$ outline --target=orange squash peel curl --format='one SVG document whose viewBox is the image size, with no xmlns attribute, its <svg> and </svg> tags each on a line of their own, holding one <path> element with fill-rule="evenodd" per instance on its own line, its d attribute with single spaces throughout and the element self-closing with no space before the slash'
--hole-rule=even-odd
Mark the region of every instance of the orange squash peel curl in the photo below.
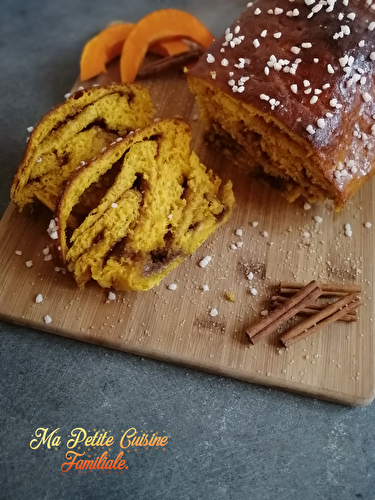
<svg viewBox="0 0 375 500">
<path fill-rule="evenodd" d="M 116 57 L 121 56 L 120 64 L 121 78 L 123 82 L 133 82 L 147 52 L 151 52 L 165 57 L 180 54 L 190 50 L 190 46 L 183 40 L 192 40 L 205 49 L 212 43 L 213 36 L 202 23 L 193 16 L 183 11 L 175 9 L 163 9 L 147 15 L 136 24 L 120 22 L 109 26 L 92 39 L 88 41 L 83 50 L 80 61 L 80 80 L 85 81 L 107 71 L 105 66 Z"/>
<path fill-rule="evenodd" d="M 106 28 L 96 36 L 87 42 L 82 53 L 80 63 L 80 79 L 83 81 L 90 79 L 102 73 L 106 72 L 106 65 L 121 54 L 124 42 L 135 25 L 131 23 L 117 23 Z M 190 47 L 182 40 L 172 40 L 163 42 L 157 43 L 149 47 L 148 51 L 163 56 L 171 56 L 189 51 Z"/>
<path fill-rule="evenodd" d="M 165 57 L 180 54 L 189 51 L 190 47 L 184 40 L 191 40 L 206 48 L 212 43 L 213 36 L 202 23 L 192 15 L 177 9 L 162 9 L 147 15 L 136 24 L 128 23 L 118 23 L 110 25 L 93 38 L 87 42 L 82 52 L 80 63 L 80 79 L 84 81 L 106 72 L 106 65 L 116 57 L 121 56 L 120 66 L 122 82 L 133 82 L 147 52 L 151 52 Z"/>
<path fill-rule="evenodd" d="M 125 41 L 122 50 L 120 62 L 120 67 L 121 79 L 123 83 L 133 83 L 140 67 L 147 52 L 148 47 L 158 42 L 185 38 L 194 42 L 206 49 L 210 46 L 213 40 L 213 36 L 207 28 L 194 16 L 186 12 L 175 9 L 162 9 L 151 13 L 147 15 L 138 22 Z"/>
</svg>

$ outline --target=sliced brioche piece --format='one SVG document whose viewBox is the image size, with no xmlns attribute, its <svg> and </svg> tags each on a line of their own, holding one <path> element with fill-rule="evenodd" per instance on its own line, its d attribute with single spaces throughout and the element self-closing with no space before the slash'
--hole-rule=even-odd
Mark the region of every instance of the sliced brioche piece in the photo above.
<svg viewBox="0 0 375 500">
<path fill-rule="evenodd" d="M 58 106 L 44 117 L 34 129 L 30 137 L 25 155 L 18 169 L 11 188 L 11 198 L 21 209 L 36 198 L 53 211 L 61 189 L 80 163 L 87 162 L 120 136 L 126 135 L 130 131 L 148 124 L 153 120 L 154 110 L 147 90 L 135 85 L 113 85 L 101 87 L 97 86 L 84 90 L 79 90 L 74 93 L 62 104 Z"/>
<path fill-rule="evenodd" d="M 153 123 L 112 146 L 78 171 L 68 183 L 61 196 L 57 210 L 58 242 L 62 259 L 74 276 L 80 288 L 93 277 L 102 287 L 112 287 L 118 290 L 147 290 L 156 285 L 189 254 L 193 253 L 216 229 L 228 219 L 234 203 L 231 181 L 221 187 L 221 181 L 203 166 L 194 152 L 190 152 L 190 127 L 181 119 L 170 119 Z M 106 190 L 97 206 L 85 214 L 81 211 L 79 223 L 71 234 L 68 221 L 93 187 L 107 185 Z"/>
</svg>

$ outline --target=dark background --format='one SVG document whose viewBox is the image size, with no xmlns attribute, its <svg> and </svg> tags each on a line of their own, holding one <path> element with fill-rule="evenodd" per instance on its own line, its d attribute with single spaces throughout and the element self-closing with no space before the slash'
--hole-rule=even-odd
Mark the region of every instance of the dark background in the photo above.
<svg viewBox="0 0 375 500">
<path fill-rule="evenodd" d="M 12 499 L 233 499 L 324 500 L 375 499 L 375 406 L 350 408 L 284 393 L 145 359 L 0 322 L 1 428 L 0 499 Z M 195 14 L 216 34 L 220 34 L 246 6 L 246 2 L 219 0 L 164 1 L 88 0 L 0 0 L 0 216 L 4 213 L 9 201 L 10 184 L 25 149 L 28 126 L 33 125 L 52 107 L 63 100 L 78 75 L 80 53 L 86 41 L 113 20 L 136 21 L 151 10 L 168 7 L 177 7 Z M 164 450 L 140 450 L 124 454 L 129 468 L 122 474 L 60 474 L 68 436 L 74 427 L 111 431 L 114 437 L 113 458 L 117 455 L 122 432 L 133 426 L 138 430 L 165 432 L 170 440 Z M 62 444 L 56 449 L 30 449 L 29 444 L 37 427 L 59 428 Z"/>
</svg>

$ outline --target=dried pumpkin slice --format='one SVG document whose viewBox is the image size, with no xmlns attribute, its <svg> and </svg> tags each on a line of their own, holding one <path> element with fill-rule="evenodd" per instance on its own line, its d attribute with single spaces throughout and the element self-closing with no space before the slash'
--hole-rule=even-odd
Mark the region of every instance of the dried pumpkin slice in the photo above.
<svg viewBox="0 0 375 500">
<path fill-rule="evenodd" d="M 123 45 L 126 39 L 135 25 L 131 23 L 117 23 L 107 27 L 96 36 L 87 42 L 83 50 L 80 61 L 80 77 L 81 81 L 85 81 L 94 77 L 102 73 L 106 72 L 106 65 L 116 57 L 121 54 Z M 154 44 L 149 49 L 150 52 L 164 56 L 170 56 L 188 51 L 191 48 L 182 40 L 172 40 Z"/>
<path fill-rule="evenodd" d="M 77 172 L 64 189 L 57 208 L 58 242 L 62 259 L 73 274 L 80 288 L 93 277 L 102 287 L 112 287 L 118 290 L 148 290 L 157 284 L 188 255 L 193 253 L 216 229 L 227 220 L 234 204 L 234 198 L 230 181 L 222 187 L 220 179 L 202 165 L 195 153 L 190 151 L 190 127 L 182 119 L 169 119 L 156 122 L 132 134 L 112 146 Z M 72 233 L 68 227 L 68 221 L 80 201 L 92 187 L 106 183 L 109 176 L 112 180 L 96 207 L 90 209 Z"/>
<path fill-rule="evenodd" d="M 11 189 L 11 198 L 21 209 L 36 198 L 53 211 L 62 188 L 79 164 L 85 163 L 120 136 L 127 135 L 129 131 L 149 124 L 153 119 L 154 111 L 148 91 L 140 86 L 115 84 L 101 87 L 97 86 L 86 90 L 79 90 L 72 94 L 66 101 L 44 117 L 34 129 L 30 137 L 24 157 L 16 173 Z"/>
<path fill-rule="evenodd" d="M 118 23 L 107 27 L 96 36 L 87 42 L 83 50 L 80 61 L 80 79 L 83 81 L 90 79 L 102 73 L 106 72 L 106 65 L 113 59 L 121 54 L 123 43 L 135 25 L 131 23 Z"/>
<path fill-rule="evenodd" d="M 172 56 L 183 53 L 187 52 L 191 49 L 189 45 L 181 39 L 175 39 L 177 40 L 161 41 L 153 45 L 149 46 L 148 51 L 154 54 L 160 55 L 164 57 Z"/>
<path fill-rule="evenodd" d="M 122 82 L 129 83 L 133 83 L 149 46 L 161 41 L 185 38 L 193 41 L 205 49 L 209 47 L 213 40 L 213 36 L 209 31 L 199 20 L 189 13 L 175 9 L 162 9 L 151 13 L 147 15 L 138 22 L 128 36 L 123 46 L 120 61 L 120 70 Z"/>
</svg>

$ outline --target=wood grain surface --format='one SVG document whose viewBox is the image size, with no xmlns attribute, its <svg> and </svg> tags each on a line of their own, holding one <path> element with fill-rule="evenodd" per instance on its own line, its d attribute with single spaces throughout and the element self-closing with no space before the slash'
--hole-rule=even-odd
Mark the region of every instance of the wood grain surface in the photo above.
<svg viewBox="0 0 375 500">
<path fill-rule="evenodd" d="M 174 70 L 141 81 L 149 90 L 159 117 L 182 116 L 191 124 L 193 132 L 192 147 L 206 166 L 213 169 L 223 180 L 232 179 L 237 203 L 230 221 L 213 235 L 198 251 L 173 272 L 156 288 L 147 292 L 117 292 L 115 301 L 108 300 L 108 291 L 91 282 L 84 290 L 78 290 L 71 276 L 55 270 L 56 263 L 46 260 L 42 250 L 52 243 L 46 232 L 51 215 L 47 210 L 36 210 L 33 215 L 20 213 L 11 203 L 0 223 L 0 318 L 6 321 L 136 354 L 182 365 L 221 375 L 349 405 L 366 405 L 373 400 L 375 387 L 373 318 L 374 314 L 374 226 L 366 229 L 365 222 L 375 223 L 375 181 L 368 182 L 341 213 L 336 213 L 329 203 L 304 210 L 302 200 L 290 205 L 268 187 L 234 166 L 205 144 L 198 110 L 181 72 Z M 361 284 L 364 304 L 360 309 L 358 322 L 352 323 L 335 323 L 288 348 L 284 348 L 276 333 L 255 345 L 250 345 L 245 329 L 261 318 L 261 311 L 268 309 L 271 298 L 279 281 L 309 282 L 313 279 L 327 283 Z M 84 85 L 118 81 L 117 63 L 110 65 L 109 72 Z M 205 269 L 197 264 L 207 254 L 213 259 Z M 345 236 L 344 227 L 348 222 L 352 228 L 352 237 Z M 43 303 L 35 303 L 35 296 L 43 294 Z M 173 291 L 167 287 L 174 282 L 178 288 Z M 49 325 L 44 320 L 46 314 L 53 320 Z M 218 316 L 211 316 L 210 311 L 215 308 Z M 315 215 L 323 218 L 320 223 L 314 220 Z M 236 234 L 237 229 L 242 229 L 242 237 Z M 250 271 L 254 276 L 251 281 L 247 277 Z M 33 261 L 31 268 L 26 266 L 27 261 Z M 234 301 L 228 299 L 228 294 L 232 294 Z M 206 283 L 208 291 L 201 289 Z"/>
</svg>

